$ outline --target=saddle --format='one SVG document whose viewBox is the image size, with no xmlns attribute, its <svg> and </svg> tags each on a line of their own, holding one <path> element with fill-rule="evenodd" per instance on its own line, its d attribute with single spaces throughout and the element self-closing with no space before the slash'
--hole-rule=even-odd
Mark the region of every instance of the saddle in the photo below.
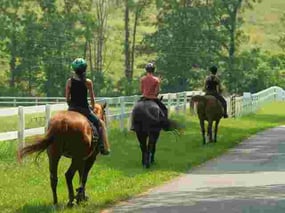
<svg viewBox="0 0 285 213">
<path fill-rule="evenodd" d="M 96 143 L 101 139 L 100 134 L 101 136 L 100 132 L 101 130 L 100 128 L 96 128 L 96 126 L 89 120 L 87 115 L 88 115 L 89 112 L 88 109 L 77 107 L 69 107 L 68 111 L 74 111 L 84 115 L 87 119 L 91 128 L 93 133 L 92 138 L 92 143 Z"/>
<path fill-rule="evenodd" d="M 219 103 L 223 106 L 223 103 L 221 101 L 219 96 L 221 96 L 217 93 L 207 93 L 203 96 L 211 96 L 215 98 L 218 102 Z"/>
</svg>

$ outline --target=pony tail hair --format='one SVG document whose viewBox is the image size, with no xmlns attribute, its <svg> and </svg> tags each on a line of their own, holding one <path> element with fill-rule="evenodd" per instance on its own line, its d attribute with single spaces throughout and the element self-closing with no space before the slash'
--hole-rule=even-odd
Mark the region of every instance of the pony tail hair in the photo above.
<svg viewBox="0 0 285 213">
<path fill-rule="evenodd" d="M 78 69 L 75 71 L 80 80 L 84 82 L 86 81 L 86 68 L 81 68 L 79 69 Z"/>
</svg>

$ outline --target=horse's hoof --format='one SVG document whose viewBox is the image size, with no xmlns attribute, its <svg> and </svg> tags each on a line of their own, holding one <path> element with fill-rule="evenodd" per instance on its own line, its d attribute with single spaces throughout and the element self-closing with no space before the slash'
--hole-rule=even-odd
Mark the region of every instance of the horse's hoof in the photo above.
<svg viewBox="0 0 285 213">
<path fill-rule="evenodd" d="M 145 164 L 144 163 L 143 168 L 147 169 L 150 168 L 150 164 Z"/>
<path fill-rule="evenodd" d="M 68 209 L 69 208 L 72 208 L 74 206 L 73 202 L 69 201 L 67 204 Z"/>
<path fill-rule="evenodd" d="M 90 198 L 86 195 L 85 195 L 82 200 L 82 201 L 87 202 L 89 199 Z"/>
</svg>

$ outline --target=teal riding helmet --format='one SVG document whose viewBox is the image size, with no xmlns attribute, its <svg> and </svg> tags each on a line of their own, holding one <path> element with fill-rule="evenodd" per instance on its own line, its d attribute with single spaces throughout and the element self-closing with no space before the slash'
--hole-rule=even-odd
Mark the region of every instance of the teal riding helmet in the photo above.
<svg viewBox="0 0 285 213">
<path fill-rule="evenodd" d="M 77 58 L 72 62 L 71 66 L 74 71 L 78 70 L 79 69 L 86 69 L 87 65 L 86 61 L 82 58 Z"/>
</svg>

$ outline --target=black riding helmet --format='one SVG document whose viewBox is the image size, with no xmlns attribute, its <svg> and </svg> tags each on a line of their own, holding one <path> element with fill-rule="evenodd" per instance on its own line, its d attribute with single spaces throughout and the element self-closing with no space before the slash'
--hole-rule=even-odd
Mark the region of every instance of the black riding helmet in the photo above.
<svg viewBox="0 0 285 213">
<path fill-rule="evenodd" d="M 145 67 L 145 69 L 148 73 L 149 72 L 153 73 L 155 71 L 155 67 L 153 63 L 148 63 Z"/>
<path fill-rule="evenodd" d="M 211 66 L 209 69 L 210 72 L 215 75 L 216 74 L 218 70 L 217 66 L 213 65 L 215 66 Z"/>
</svg>

